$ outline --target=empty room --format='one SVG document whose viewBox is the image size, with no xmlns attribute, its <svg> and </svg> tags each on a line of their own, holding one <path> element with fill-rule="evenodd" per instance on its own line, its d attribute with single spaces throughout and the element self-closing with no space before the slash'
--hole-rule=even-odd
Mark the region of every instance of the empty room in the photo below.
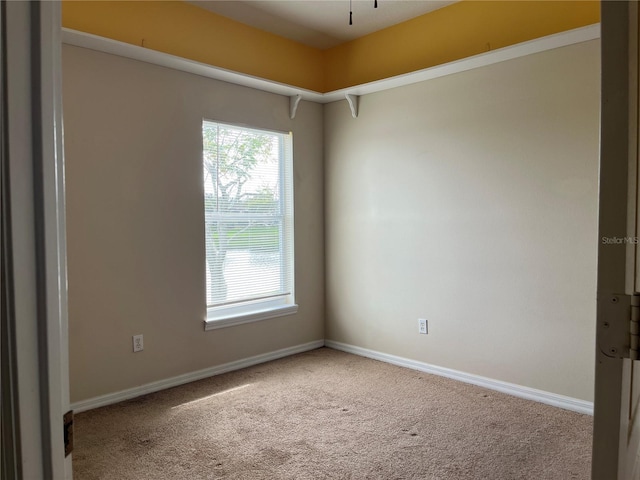
<svg viewBox="0 0 640 480">
<path fill-rule="evenodd" d="M 598 293 L 607 280 L 600 263 L 611 250 L 622 267 L 623 286 L 609 297 L 607 315 L 629 314 L 636 307 L 624 284 L 624 263 L 637 243 L 625 234 L 602 236 L 603 224 L 630 228 L 629 209 L 606 224 L 602 189 L 624 190 L 623 201 L 636 192 L 599 164 L 609 143 L 634 145 L 633 128 L 616 128 L 608 119 L 603 62 L 632 62 L 631 51 L 605 56 L 633 34 L 606 37 L 600 1 L 474 1 L 324 0 L 320 1 L 69 1 L 61 3 L 61 95 L 64 126 L 64 173 L 68 322 L 62 329 L 68 352 L 69 410 L 73 410 L 73 451 L 67 459 L 76 479 L 360 479 L 522 479 L 604 478 L 625 462 L 622 445 L 635 452 L 634 408 L 629 407 L 627 440 L 610 419 L 638 397 L 632 361 L 634 346 L 614 344 L 611 336 L 600 336 Z M 597 374 L 628 399 L 607 410 Z M 607 22 L 639 14 L 624 1 Z M 612 94 L 611 106 L 638 101 Z M 635 77 L 622 74 L 629 89 Z M 617 434 L 621 446 L 606 443 Z"/>
</svg>

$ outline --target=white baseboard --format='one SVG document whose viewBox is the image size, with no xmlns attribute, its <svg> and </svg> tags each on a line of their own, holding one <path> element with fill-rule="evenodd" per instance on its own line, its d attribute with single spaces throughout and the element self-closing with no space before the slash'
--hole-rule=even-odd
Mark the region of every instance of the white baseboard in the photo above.
<svg viewBox="0 0 640 480">
<path fill-rule="evenodd" d="M 530 400 L 584 414 L 593 415 L 593 403 L 586 401 L 510 383 L 492 379 L 447 368 L 437 366 L 401 357 L 330 340 L 325 340 L 324 346 L 349 353 L 416 370 L 445 377 Z"/>
<path fill-rule="evenodd" d="M 299 353 L 316 349 L 324 346 L 324 340 L 319 340 L 243 359 L 204 369 L 170 378 L 150 383 L 129 389 L 73 403 L 70 408 L 77 413 L 135 398 L 147 394 L 217 375 L 241 369 Z"/>
<path fill-rule="evenodd" d="M 480 376 L 384 353 L 330 340 L 319 340 L 235 361 L 166 379 L 117 392 L 73 403 L 70 407 L 77 413 L 135 398 L 147 394 L 225 373 L 326 346 L 338 350 L 400 366 L 453 379 L 530 400 L 585 414 L 593 415 L 593 403 L 582 400 Z"/>
</svg>

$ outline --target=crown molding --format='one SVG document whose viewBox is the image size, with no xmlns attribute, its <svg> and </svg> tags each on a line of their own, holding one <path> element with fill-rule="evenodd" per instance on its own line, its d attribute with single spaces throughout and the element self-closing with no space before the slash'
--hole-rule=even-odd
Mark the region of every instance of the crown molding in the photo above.
<svg viewBox="0 0 640 480">
<path fill-rule="evenodd" d="M 348 95 L 354 97 L 383 91 L 469 70 L 549 50 L 600 38 L 600 24 L 595 24 L 547 36 L 417 71 L 326 93 L 317 92 L 209 65 L 199 62 L 134 45 L 66 28 L 62 29 L 62 39 L 63 43 L 124 57 L 251 88 L 289 97 L 299 96 L 304 100 L 319 103 L 327 103 L 345 99 Z"/>
</svg>

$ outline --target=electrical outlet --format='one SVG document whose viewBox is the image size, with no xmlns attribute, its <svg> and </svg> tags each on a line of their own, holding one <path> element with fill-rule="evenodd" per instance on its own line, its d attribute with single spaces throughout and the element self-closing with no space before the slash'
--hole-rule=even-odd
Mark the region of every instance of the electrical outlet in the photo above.
<svg viewBox="0 0 640 480">
<path fill-rule="evenodd" d="M 421 319 L 423 318 L 419 319 L 418 318 L 419 328 L 419 333 L 422 334 L 428 334 L 428 323 L 427 319 Z"/>
<path fill-rule="evenodd" d="M 133 338 L 133 353 L 143 351 L 144 347 L 143 340 L 143 335 L 141 334 L 139 335 L 134 335 Z"/>
</svg>

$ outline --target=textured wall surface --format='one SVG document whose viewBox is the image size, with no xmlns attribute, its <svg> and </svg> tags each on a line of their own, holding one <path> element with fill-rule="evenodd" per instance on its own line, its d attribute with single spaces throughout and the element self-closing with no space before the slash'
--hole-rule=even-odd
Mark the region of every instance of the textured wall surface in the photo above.
<svg viewBox="0 0 640 480">
<path fill-rule="evenodd" d="M 70 372 L 71 398 L 74 402 L 244 358 L 324 338 L 324 292 L 322 106 L 302 101 L 294 121 L 290 119 L 288 98 L 85 49 L 65 45 L 63 52 L 63 87 L 67 189 Z M 295 315 L 205 332 L 205 262 L 201 140 L 202 118 L 294 133 L 296 296 L 300 311 Z M 145 350 L 140 353 L 132 353 L 131 335 L 144 334 Z"/>
<path fill-rule="evenodd" d="M 599 41 L 590 41 L 400 88 L 361 97 L 359 118 L 353 119 L 344 101 L 325 105 L 325 178 L 327 273 L 327 338 L 448 368 L 587 400 L 593 399 L 595 326 L 599 116 Z M 418 335 L 418 317 L 429 319 L 429 335 Z"/>
</svg>

